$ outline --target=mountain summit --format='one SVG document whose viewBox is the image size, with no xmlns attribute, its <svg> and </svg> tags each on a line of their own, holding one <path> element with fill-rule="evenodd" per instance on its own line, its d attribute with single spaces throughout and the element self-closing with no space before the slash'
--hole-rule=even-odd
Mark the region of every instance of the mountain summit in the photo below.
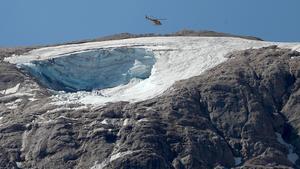
<svg viewBox="0 0 300 169">
<path fill-rule="evenodd" d="M 300 43 L 290 43 L 268 42 L 253 38 L 231 37 L 220 34 L 204 36 L 182 32 L 183 35 L 154 36 L 114 39 L 103 41 L 94 40 L 46 47 L 32 48 L 0 49 L 0 61 L 0 168 L 88 168 L 95 169 L 110 168 L 181 169 L 204 168 L 299 168 L 300 138 L 299 140 L 300 122 Z"/>
</svg>

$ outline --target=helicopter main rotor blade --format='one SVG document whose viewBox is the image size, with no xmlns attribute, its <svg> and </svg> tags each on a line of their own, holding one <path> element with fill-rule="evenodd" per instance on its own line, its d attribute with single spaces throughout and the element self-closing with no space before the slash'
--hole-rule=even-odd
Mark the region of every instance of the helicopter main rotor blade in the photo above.
<svg viewBox="0 0 300 169">
<path fill-rule="evenodd" d="M 148 19 L 161 20 L 166 20 L 168 19 L 162 18 L 158 18 L 151 16 L 147 16 L 146 14 L 146 17 L 150 18 Z"/>
</svg>

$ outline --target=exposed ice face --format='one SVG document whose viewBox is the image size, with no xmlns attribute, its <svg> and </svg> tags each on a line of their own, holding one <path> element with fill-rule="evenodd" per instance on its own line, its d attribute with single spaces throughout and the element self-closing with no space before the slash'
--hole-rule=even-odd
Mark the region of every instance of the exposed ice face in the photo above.
<svg viewBox="0 0 300 169">
<path fill-rule="evenodd" d="M 138 79 L 145 79 L 149 77 L 151 73 L 151 70 L 155 62 L 155 59 L 153 53 L 144 49 L 138 48 L 128 48 L 123 47 L 119 48 L 98 49 L 76 53 L 66 54 L 59 57 L 42 60 L 36 60 L 32 61 L 28 64 L 19 65 L 28 70 L 30 74 L 36 77 L 44 85 L 54 90 L 70 92 L 83 91 L 90 91 L 96 89 L 101 89 L 110 88 L 129 83 L 131 79 L 137 78 Z"/>
</svg>

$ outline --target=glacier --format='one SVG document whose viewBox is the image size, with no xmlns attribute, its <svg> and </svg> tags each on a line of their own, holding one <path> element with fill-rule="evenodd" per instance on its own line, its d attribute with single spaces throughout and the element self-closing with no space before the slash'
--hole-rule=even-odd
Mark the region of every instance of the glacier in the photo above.
<svg viewBox="0 0 300 169">
<path fill-rule="evenodd" d="M 52 98 L 54 104 L 81 103 L 81 104 L 102 105 L 108 102 L 126 101 L 131 102 L 137 102 L 152 98 L 160 95 L 167 90 L 172 90 L 171 86 L 177 81 L 200 75 L 205 71 L 212 68 L 229 59 L 225 56 L 231 52 L 253 48 L 259 48 L 274 45 L 284 48 L 288 48 L 299 51 L 300 47 L 299 43 L 289 43 L 269 42 L 229 37 L 147 37 L 86 43 L 65 45 L 39 48 L 22 55 L 14 55 L 3 60 L 15 64 L 24 69 L 50 89 L 52 89 L 54 94 Z"/>
<path fill-rule="evenodd" d="M 19 66 L 24 68 L 44 85 L 53 90 L 70 92 L 85 91 L 99 90 L 107 88 L 110 88 L 129 83 L 133 79 L 144 79 L 150 76 L 152 68 L 155 62 L 155 59 L 153 53 L 144 49 L 138 48 L 114 48 L 112 49 L 99 49 L 72 54 L 68 54 L 55 58 L 33 61 L 28 64 L 23 64 Z"/>
</svg>

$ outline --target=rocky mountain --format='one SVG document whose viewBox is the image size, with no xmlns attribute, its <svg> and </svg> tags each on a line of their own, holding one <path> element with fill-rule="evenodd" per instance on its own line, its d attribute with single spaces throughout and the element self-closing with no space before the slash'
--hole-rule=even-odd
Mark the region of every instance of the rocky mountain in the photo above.
<svg viewBox="0 0 300 169">
<path fill-rule="evenodd" d="M 278 43 L 242 39 L 238 37 L 170 37 L 150 37 L 98 42 L 81 43 L 49 47 L 0 49 L 0 168 L 43 168 L 140 169 L 256 168 L 300 168 L 300 161 L 298 157 L 300 150 L 300 44 Z"/>
</svg>

